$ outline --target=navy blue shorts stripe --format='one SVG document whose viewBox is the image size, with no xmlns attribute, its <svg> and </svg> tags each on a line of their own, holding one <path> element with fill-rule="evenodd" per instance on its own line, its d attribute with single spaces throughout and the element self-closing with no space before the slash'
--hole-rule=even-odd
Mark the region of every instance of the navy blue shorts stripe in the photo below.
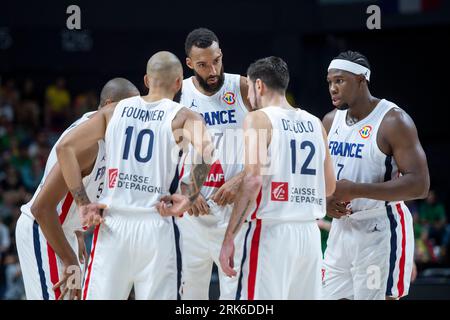
<svg viewBox="0 0 450 320">
<path fill-rule="evenodd" d="M 181 300 L 180 292 L 181 282 L 181 276 L 182 260 L 180 246 L 179 242 L 180 237 L 180 233 L 178 227 L 175 222 L 175 217 L 172 217 L 172 221 L 174 229 L 176 254 L 177 272 L 177 300 Z M 170 185 L 169 190 L 170 194 L 174 194 L 177 190 L 179 185 L 180 180 L 179 169 L 179 163 L 176 167 L 175 175 Z M 179 159 L 182 155 L 181 149 L 179 153 Z"/>
<path fill-rule="evenodd" d="M 42 256 L 40 245 L 39 232 L 39 227 L 38 223 L 34 220 L 33 229 L 33 236 L 34 248 L 37 264 L 40 280 L 42 292 L 43 299 L 45 300 L 49 300 L 49 296 L 47 287 L 46 282 L 45 274 L 43 269 Z"/>
<path fill-rule="evenodd" d="M 174 194 L 177 190 L 179 185 L 180 180 L 179 169 L 179 164 L 177 164 L 175 174 L 172 180 L 169 188 L 169 192 L 170 194 Z M 183 153 L 180 149 L 179 156 L 179 161 L 181 158 Z"/>
<path fill-rule="evenodd" d="M 175 217 L 172 217 L 173 227 L 174 225 L 175 243 L 176 253 L 177 273 L 177 300 L 181 300 L 180 290 L 181 286 L 181 279 L 182 261 L 182 257 L 180 247 L 180 234 L 179 229 L 175 222 Z"/>
<path fill-rule="evenodd" d="M 384 182 L 390 181 L 392 178 L 392 172 L 393 168 L 392 163 L 392 157 L 390 156 L 386 156 L 385 162 L 386 172 L 385 170 Z M 388 206 L 389 201 L 385 201 L 385 206 Z"/>
<path fill-rule="evenodd" d="M 395 267 L 396 260 L 397 244 L 397 234 L 396 232 L 397 222 L 392 212 L 392 208 L 391 206 L 387 206 L 387 213 L 390 223 L 391 238 L 390 241 L 391 245 L 389 246 L 391 247 L 389 265 L 389 270 L 387 286 L 386 295 L 388 296 L 392 296 L 393 280 L 393 275 Z"/>
<path fill-rule="evenodd" d="M 247 241 L 251 228 L 252 223 L 250 221 L 248 224 L 248 228 L 245 236 L 244 243 L 243 254 L 241 262 L 240 271 L 236 296 L 235 300 L 240 300 L 241 296 L 242 285 L 243 273 L 243 268 L 246 258 L 247 245 Z"/>
</svg>

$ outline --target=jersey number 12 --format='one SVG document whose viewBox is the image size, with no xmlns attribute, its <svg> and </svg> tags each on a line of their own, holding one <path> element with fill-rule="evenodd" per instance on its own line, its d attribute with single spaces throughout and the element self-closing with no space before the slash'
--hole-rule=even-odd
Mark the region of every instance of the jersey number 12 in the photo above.
<svg viewBox="0 0 450 320">
<path fill-rule="evenodd" d="M 309 153 L 306 158 L 305 161 L 302 166 L 300 172 L 300 174 L 309 175 L 316 175 L 316 169 L 310 168 L 309 167 L 311 161 L 315 153 L 315 148 L 314 144 L 310 141 L 303 141 L 300 145 L 300 149 L 304 149 L 308 148 L 309 149 Z M 292 174 L 295 174 L 296 170 L 296 154 L 297 156 L 296 140 L 292 139 L 290 142 L 291 151 L 292 169 Z"/>
</svg>

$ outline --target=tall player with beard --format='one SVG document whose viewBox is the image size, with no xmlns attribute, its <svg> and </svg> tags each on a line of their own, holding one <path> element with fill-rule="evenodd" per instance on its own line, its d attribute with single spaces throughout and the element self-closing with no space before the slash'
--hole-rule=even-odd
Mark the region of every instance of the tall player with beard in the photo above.
<svg viewBox="0 0 450 320">
<path fill-rule="evenodd" d="M 325 299 L 397 299 L 407 295 L 413 266 L 414 240 L 412 218 L 410 213 L 403 201 L 421 198 L 427 196 L 429 185 L 429 176 L 426 158 L 413 121 L 407 113 L 392 102 L 372 96 L 368 87 L 371 71 L 367 58 L 358 52 L 348 51 L 342 53 L 330 62 L 327 78 L 332 101 L 336 109 L 325 116 L 322 122 L 328 133 L 329 146 L 338 179 L 335 194 L 327 198 L 327 213 L 333 220 L 325 254 L 323 286 Z"/>
<path fill-rule="evenodd" d="M 242 180 L 243 160 L 243 145 L 241 128 L 246 114 L 251 110 L 251 106 L 247 99 L 248 88 L 245 77 L 235 74 L 224 73 L 222 59 L 223 55 L 219 45 L 219 40 L 213 32 L 203 27 L 190 32 L 185 41 L 186 61 L 187 65 L 195 75 L 184 80 L 182 90 L 181 103 L 202 115 L 214 141 L 218 154 L 218 159 L 212 166 L 209 175 L 193 208 L 177 222 L 180 229 L 181 237 L 180 245 L 182 254 L 182 283 L 180 291 L 182 299 L 208 299 L 208 293 L 213 262 L 218 266 L 220 286 L 220 299 L 235 299 L 237 287 L 237 279 L 227 277 L 220 268 L 219 257 L 222 242 L 232 209 L 232 205 L 238 188 Z M 243 239 L 242 231 L 236 238 L 236 248 L 242 249 Z M 185 165 L 183 172 L 184 177 L 188 176 L 189 165 Z M 240 260 L 241 250 L 237 250 L 237 259 Z"/>
</svg>

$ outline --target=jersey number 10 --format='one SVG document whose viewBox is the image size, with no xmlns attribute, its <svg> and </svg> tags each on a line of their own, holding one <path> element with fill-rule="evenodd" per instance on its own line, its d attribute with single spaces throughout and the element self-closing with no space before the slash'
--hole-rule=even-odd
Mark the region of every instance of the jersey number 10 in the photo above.
<svg viewBox="0 0 450 320">
<path fill-rule="evenodd" d="M 145 163 L 151 159 L 152 155 L 153 146 L 154 138 L 154 132 L 149 129 L 144 129 L 138 132 L 136 145 L 134 155 L 137 161 Z M 134 128 L 133 126 L 128 126 L 125 132 L 126 137 L 125 146 L 123 154 L 123 159 L 128 161 L 130 150 L 130 146 Z M 146 156 L 141 156 L 142 152 L 141 152 L 143 140 L 146 135 L 150 136 L 147 148 Z"/>
</svg>

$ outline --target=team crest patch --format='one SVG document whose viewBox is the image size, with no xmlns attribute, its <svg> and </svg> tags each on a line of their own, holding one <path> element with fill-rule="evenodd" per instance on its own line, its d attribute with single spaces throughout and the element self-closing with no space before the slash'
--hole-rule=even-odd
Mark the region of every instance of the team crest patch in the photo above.
<svg viewBox="0 0 450 320">
<path fill-rule="evenodd" d="M 288 201 L 288 183 L 286 182 L 272 182 L 271 185 L 271 200 L 274 201 Z"/>
<path fill-rule="evenodd" d="M 370 135 L 372 131 L 372 127 L 369 125 L 364 126 L 360 131 L 359 129 L 359 133 L 363 139 L 365 139 L 369 138 Z"/>
<path fill-rule="evenodd" d="M 110 188 L 114 188 L 116 184 L 118 172 L 118 169 L 109 169 L 108 172 L 108 179 L 109 177 L 108 186 Z"/>
<path fill-rule="evenodd" d="M 226 92 L 223 97 L 224 102 L 225 102 L 229 105 L 230 105 L 234 104 L 236 100 L 235 99 L 235 94 L 232 92 Z"/>
</svg>

